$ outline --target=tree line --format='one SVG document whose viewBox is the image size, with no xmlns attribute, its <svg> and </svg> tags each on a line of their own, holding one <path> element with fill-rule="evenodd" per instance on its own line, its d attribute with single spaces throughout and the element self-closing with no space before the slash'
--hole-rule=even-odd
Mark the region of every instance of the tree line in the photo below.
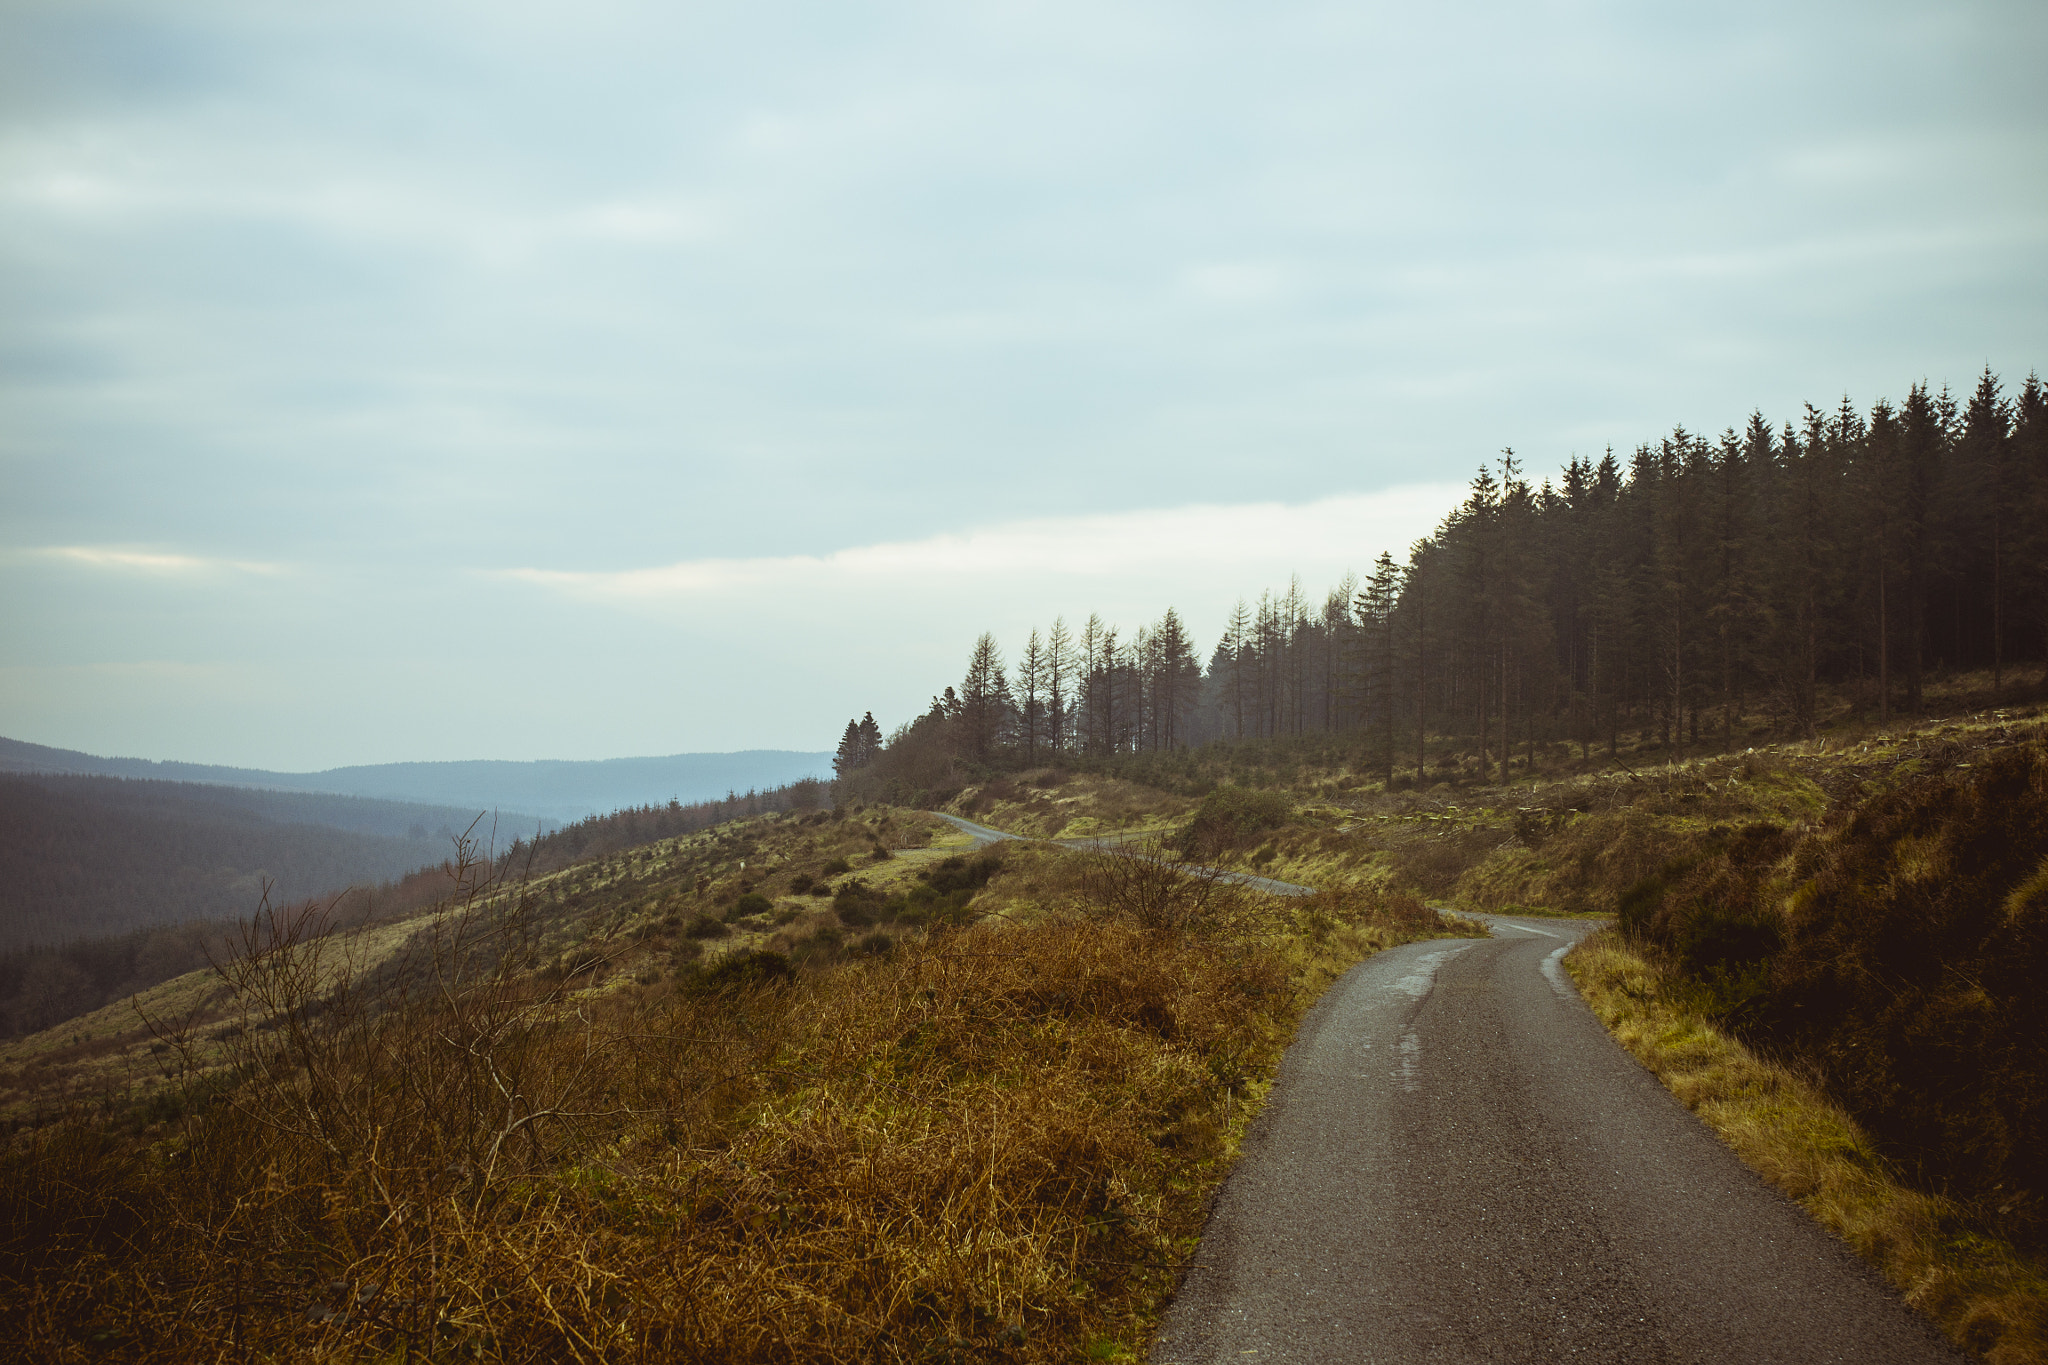
<svg viewBox="0 0 2048 1365">
<path fill-rule="evenodd" d="M 961 772 L 1313 732 L 1350 732 L 1386 781 L 1476 754 L 1479 772 L 1504 780 L 1558 746 L 1616 754 L 1624 743 L 1681 752 L 1732 745 L 1759 720 L 1777 734 L 1816 735 L 1823 689 L 1843 688 L 1880 721 L 1923 709 L 1931 676 L 1963 670 L 1988 671 L 1995 696 L 2021 666 L 2048 660 L 2048 392 L 2034 375 L 2011 396 L 1988 367 L 1966 400 L 1921 383 L 1862 412 L 1847 400 L 1775 427 L 1759 414 L 1713 438 L 1680 428 L 1623 456 L 1572 457 L 1556 477 L 1533 481 L 1511 448 L 1477 471 L 1463 500 L 1401 560 L 1383 551 L 1363 580 L 1348 576 L 1317 599 L 1300 582 L 1237 604 L 1204 667 L 1176 611 L 1126 634 L 1097 616 L 1031 631 L 1009 669 L 992 634 L 976 640 L 965 677 L 884 742 L 841 747 L 843 790 L 902 799 L 959 784 Z"/>
<path fill-rule="evenodd" d="M 830 800 L 828 784 L 818 778 L 806 778 L 774 787 L 727 793 L 724 798 L 685 803 L 673 798 L 667 803 L 623 808 L 604 815 L 594 815 L 546 833 L 531 841 L 517 837 L 495 853 L 499 873 L 511 877 L 545 874 L 588 859 L 708 829 L 731 820 L 784 812 L 815 810 Z"/>
</svg>

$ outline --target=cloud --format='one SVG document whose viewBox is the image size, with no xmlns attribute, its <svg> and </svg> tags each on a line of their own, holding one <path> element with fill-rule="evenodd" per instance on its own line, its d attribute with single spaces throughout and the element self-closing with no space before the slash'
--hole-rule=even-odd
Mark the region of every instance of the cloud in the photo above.
<svg viewBox="0 0 2048 1365">
<path fill-rule="evenodd" d="M 620 200 L 599 204 L 568 216 L 564 229 L 570 235 L 583 235 L 602 240 L 650 244 L 687 244 L 706 240 L 718 231 L 715 216 L 701 205 L 675 200 Z"/>
<path fill-rule="evenodd" d="M 523 6 L 21 0 L 0 9 L 0 481 L 0 662 L 56 668 L 125 658 L 263 663 L 268 711 L 204 686 L 0 686 L 0 732 L 135 749 L 313 766 L 444 751 L 446 716 L 468 715 L 489 743 L 584 755 L 828 742 L 851 710 L 906 715 L 989 629 L 1011 649 L 1055 612 L 1137 625 L 1171 605 L 1212 642 L 1235 599 L 1300 577 L 1313 593 L 1432 529 L 1474 465 L 1511 443 L 1535 471 L 1684 424 L 1704 431 L 1851 393 L 1859 404 L 1921 376 L 1967 386 L 1986 360 L 2013 380 L 2037 364 L 2048 257 L 2047 6 L 1799 3 L 1744 9 L 1566 5 L 992 6 Z M 480 687 L 474 640 L 540 642 Z M 344 655 L 361 668 L 291 666 Z"/>
<path fill-rule="evenodd" d="M 1209 263 L 1187 271 L 1184 284 L 1189 291 L 1205 301 L 1224 304 L 1252 304 L 1276 301 L 1288 291 L 1287 275 L 1278 265 L 1262 262 Z"/>
<path fill-rule="evenodd" d="M 190 575 L 229 572 L 270 576 L 284 572 L 284 566 L 270 563 L 188 555 L 109 546 L 53 546 L 28 551 L 34 557 L 100 569 L 157 575 Z"/>
<path fill-rule="evenodd" d="M 1382 549 L 1402 558 L 1409 543 L 1428 532 L 1463 492 L 1456 484 L 1430 483 L 1300 503 L 1199 504 L 1170 508 L 1018 520 L 913 540 L 855 546 L 820 555 L 698 559 L 611 572 L 518 567 L 492 574 L 582 600 L 634 607 L 685 607 L 767 596 L 815 601 L 819 594 L 895 591 L 920 587 L 949 597 L 962 591 L 1011 597 L 1016 584 L 1029 583 L 1042 599 L 1049 592 L 1073 593 L 1106 583 L 1178 586 L 1200 600 L 1239 594 L 1296 571 L 1333 577 L 1347 569 L 1364 571 Z"/>
</svg>

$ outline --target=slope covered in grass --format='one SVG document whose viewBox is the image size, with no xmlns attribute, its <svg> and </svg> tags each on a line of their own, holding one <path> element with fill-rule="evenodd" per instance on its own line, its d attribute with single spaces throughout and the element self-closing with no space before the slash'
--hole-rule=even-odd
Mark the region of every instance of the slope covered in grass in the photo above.
<svg viewBox="0 0 2048 1365">
<path fill-rule="evenodd" d="M 1828 1089 L 1923 1185 L 1977 1208 L 2003 1235 L 2038 1249 L 2048 1244 L 2048 999 L 2040 985 L 2048 973 L 2048 745 L 2037 735 L 1910 758 L 1819 825 L 1800 831 L 1760 822 L 1708 839 L 1624 896 L 1620 926 L 1694 984 L 1705 1007 L 1748 1041 L 1814 1066 Z"/>
<path fill-rule="evenodd" d="M 1375 949 L 1444 929 L 1415 901 L 1358 890 L 1284 902 L 1204 888 L 1201 913 L 1165 930 L 1072 852 L 927 848 L 929 816 L 875 809 L 743 822 L 511 885 L 471 880 L 456 902 L 423 920 L 351 937 L 290 920 L 260 927 L 243 956 L 183 998 L 141 1049 L 167 1076 L 148 1096 L 116 1094 L 14 1137 L 0 1176 L 0 1322 L 43 1358 L 212 1359 L 225 1348 L 319 1360 L 403 1351 L 506 1359 L 1058 1360 L 1139 1350 L 1296 1018 L 1337 972 Z"/>
</svg>

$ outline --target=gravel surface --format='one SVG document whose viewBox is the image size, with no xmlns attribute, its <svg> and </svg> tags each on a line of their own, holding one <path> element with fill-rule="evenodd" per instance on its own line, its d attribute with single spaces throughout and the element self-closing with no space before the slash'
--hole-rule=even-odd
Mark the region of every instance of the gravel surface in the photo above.
<svg viewBox="0 0 2048 1365">
<path fill-rule="evenodd" d="M 1494 939 L 1425 942 L 1385 952 L 1347 973 L 1305 1019 L 1242 1158 L 1217 1199 L 1202 1244 L 1152 1353 L 1157 1362 L 1281 1361 L 1950 1362 L 1962 1359 L 1842 1244 L 1748 1169 L 1611 1040 L 1566 979 L 1557 959 L 1592 923 L 1488 916 Z"/>
</svg>

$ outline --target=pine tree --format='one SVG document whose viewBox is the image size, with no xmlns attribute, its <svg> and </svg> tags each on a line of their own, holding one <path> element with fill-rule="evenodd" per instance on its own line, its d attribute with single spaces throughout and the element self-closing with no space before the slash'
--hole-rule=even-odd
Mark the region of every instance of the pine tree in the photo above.
<svg viewBox="0 0 2048 1365">
<path fill-rule="evenodd" d="M 1192 640 L 1176 611 L 1170 606 L 1150 635 L 1154 651 L 1153 674 L 1154 709 L 1158 719 L 1156 747 L 1170 749 L 1184 745 L 1188 719 L 1199 693 L 1200 669 Z"/>
<path fill-rule="evenodd" d="M 1047 744 L 1055 752 L 1064 752 L 1069 745 L 1072 721 L 1069 713 L 1073 705 L 1071 685 L 1074 674 L 1073 640 L 1062 616 L 1056 618 L 1048 636 L 1046 658 L 1048 687 Z"/>
<path fill-rule="evenodd" d="M 833 762 L 835 774 L 843 779 L 862 766 L 860 761 L 861 743 L 859 722 L 849 720 L 838 746 Z"/>
<path fill-rule="evenodd" d="M 1025 745 L 1027 763 L 1035 764 L 1044 720 L 1042 691 L 1047 670 L 1044 647 L 1039 631 L 1034 626 L 1028 637 L 1024 656 L 1020 665 L 1019 684 L 1022 689 L 1019 723 L 1020 733 Z"/>
<path fill-rule="evenodd" d="M 976 761 L 986 763 L 993 755 L 1005 736 L 1010 719 L 1011 701 L 1000 653 L 992 635 L 985 631 L 976 641 L 959 695 L 959 711 L 966 738 L 967 751 Z"/>
<path fill-rule="evenodd" d="M 1899 549 L 1903 477 L 1898 423 L 1891 405 L 1881 398 L 1875 405 L 1860 450 L 1850 457 L 1858 473 L 1865 520 L 1865 571 L 1858 576 L 1867 583 L 1866 612 L 1874 611 L 1875 627 L 1874 642 L 1878 679 L 1878 706 L 1881 723 L 1889 723 L 1896 595 L 1892 580 Z M 1836 424 L 1846 445 L 1852 431 L 1861 431 L 1860 417 L 1845 399 Z"/>
<path fill-rule="evenodd" d="M 1244 738 L 1247 694 L 1246 670 L 1249 660 L 1251 619 L 1245 599 L 1239 597 L 1229 618 L 1225 640 L 1229 671 L 1227 693 L 1234 738 L 1240 740 Z"/>
<path fill-rule="evenodd" d="M 1365 639 L 1362 707 L 1367 725 L 1372 726 L 1378 741 L 1377 757 L 1386 786 L 1391 790 L 1395 761 L 1395 614 L 1403 579 L 1389 552 L 1382 551 L 1363 591 L 1356 594 L 1358 622 Z"/>
<path fill-rule="evenodd" d="M 1821 685 L 1849 682 L 1886 722 L 1894 704 L 1923 707 L 1929 668 L 1987 667 L 1996 690 L 2015 661 L 2048 657 L 2048 394 L 2034 376 L 2008 401 L 1988 367 L 1961 410 L 1952 395 L 1916 383 L 1898 407 L 1879 399 L 1865 415 L 1847 400 L 1776 429 L 1760 413 L 1708 440 L 1681 427 L 1619 464 L 1611 448 L 1595 461 L 1572 456 L 1556 480 L 1532 486 L 1511 449 L 1474 479 L 1468 495 L 1401 565 L 1381 554 L 1365 586 L 1346 576 L 1311 615 L 1300 578 L 1233 609 L 1204 676 L 1176 611 L 1126 637 L 1093 614 L 1077 641 L 1060 622 L 1025 645 L 1020 717 L 990 639 L 962 691 L 933 704 L 955 747 L 985 763 L 1007 761 L 1011 720 L 1021 719 L 1015 759 L 1037 762 L 1039 745 L 1105 755 L 1172 748 L 1214 737 L 1268 737 L 1365 725 L 1367 762 L 1391 782 L 1400 726 L 1414 724 L 1417 781 L 1427 779 L 1432 725 L 1452 756 L 1463 743 L 1489 777 L 1506 782 L 1518 757 L 1533 775 L 1544 743 L 1575 740 L 1582 760 L 1601 736 L 1614 756 L 1625 728 L 1676 753 L 1704 742 L 1728 746 L 1760 698 L 1800 732 L 1816 734 Z"/>
<path fill-rule="evenodd" d="M 1356 682 L 1356 655 L 1358 648 L 1353 617 L 1354 601 L 1361 590 L 1356 575 L 1347 571 L 1325 597 L 1320 618 L 1316 623 L 1322 664 L 1319 718 L 1323 731 L 1336 731 L 1345 727 L 1364 706 L 1364 699 Z"/>
<path fill-rule="evenodd" d="M 2013 422 L 2010 439 L 2014 507 L 2014 603 L 2031 606 L 2025 613 L 2032 631 L 2033 658 L 2048 661 L 2048 392 L 2036 374 L 2030 373 L 2013 405 Z M 2048 670 L 2044 670 L 2044 682 L 2048 682 Z"/>
<path fill-rule="evenodd" d="M 1080 640 L 1080 654 L 1077 660 L 1077 699 L 1076 742 L 1084 751 L 1099 752 L 1107 747 L 1107 740 L 1101 733 L 1103 707 L 1102 694 L 1102 674 L 1099 660 L 1105 628 L 1099 616 L 1092 611 L 1084 626 Z"/>
<path fill-rule="evenodd" d="M 1962 509 L 1982 509 L 1973 519 L 1983 562 L 1972 565 L 1984 595 L 1995 690 L 2002 688 L 2005 656 L 2007 568 L 2015 495 L 2011 453 L 2012 409 L 2002 395 L 1998 378 L 1986 365 L 1966 410 L 1957 451 L 1957 472 L 1962 494 Z M 1964 654 L 1959 642 L 1956 654 Z"/>
<path fill-rule="evenodd" d="M 1945 474 L 1953 420 L 1953 404 L 1930 394 L 1925 384 L 1912 385 L 1899 411 L 1899 451 L 1903 483 L 1897 517 L 1907 592 L 1902 653 L 1907 672 L 1907 708 L 1915 713 L 1922 709 L 1923 673 L 1927 650 L 1929 597 L 1940 548 L 1938 529 L 1931 518 Z"/>
<path fill-rule="evenodd" d="M 1101 753 L 1121 752 L 1123 735 L 1119 727 L 1119 695 L 1125 654 L 1119 645 L 1117 627 L 1107 626 L 1099 632 L 1099 656 L 1096 661 L 1097 681 L 1094 691 L 1094 704 L 1099 710 Z"/>
</svg>

